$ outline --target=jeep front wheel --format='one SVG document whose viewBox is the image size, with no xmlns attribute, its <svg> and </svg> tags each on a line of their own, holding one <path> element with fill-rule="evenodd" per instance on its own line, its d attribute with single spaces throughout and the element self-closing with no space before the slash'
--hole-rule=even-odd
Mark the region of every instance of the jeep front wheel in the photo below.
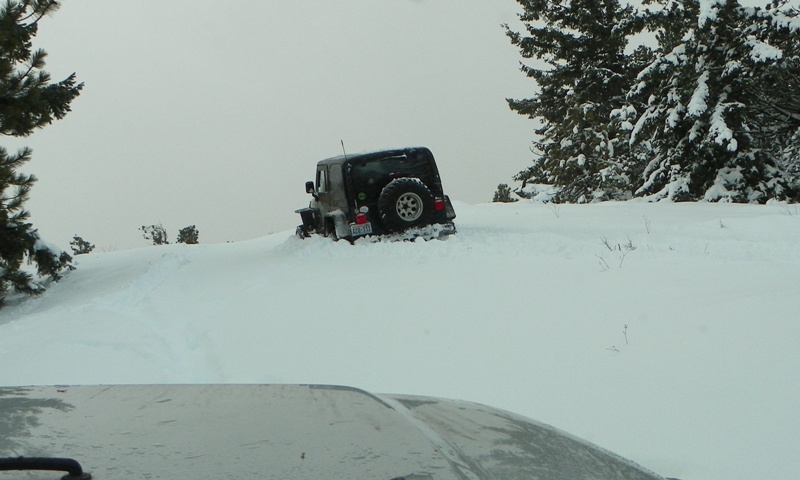
<svg viewBox="0 0 800 480">
<path fill-rule="evenodd" d="M 398 178 L 389 183 L 382 191 L 378 200 L 378 206 L 382 222 L 388 231 L 395 232 L 401 232 L 412 227 L 429 224 L 433 203 L 433 196 L 427 187 L 420 180 L 413 178 Z"/>
</svg>

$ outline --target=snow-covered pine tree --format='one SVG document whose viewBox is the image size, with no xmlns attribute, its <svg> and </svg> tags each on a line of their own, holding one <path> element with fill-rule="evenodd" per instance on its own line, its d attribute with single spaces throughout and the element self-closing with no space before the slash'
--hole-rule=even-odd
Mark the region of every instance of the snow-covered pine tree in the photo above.
<svg viewBox="0 0 800 480">
<path fill-rule="evenodd" d="M 752 113 L 759 116 L 759 129 L 754 133 L 765 146 L 775 150 L 774 154 L 781 158 L 783 167 L 793 182 L 800 182 L 800 1 L 794 0 L 792 6 L 788 0 L 774 0 L 768 7 L 769 11 L 760 15 L 761 26 L 753 33 L 760 40 L 780 50 L 781 58 L 770 65 L 757 71 L 759 78 L 751 92 L 753 100 L 750 106 Z"/>
<path fill-rule="evenodd" d="M 46 53 L 42 50 L 31 51 L 31 40 L 36 34 L 39 20 L 57 9 L 60 3 L 52 0 L 29 0 L 23 1 L 7 0 L 0 4 L 0 135 L 25 136 L 65 116 L 70 110 L 70 104 L 79 94 L 83 84 L 76 84 L 74 74 L 58 83 L 51 83 L 49 74 L 44 71 Z M 36 177 L 18 173 L 19 167 L 31 159 L 31 151 L 25 147 L 13 155 L 0 146 L 0 307 L 10 288 L 19 293 L 36 294 L 44 290 L 43 284 L 22 268 L 24 260 L 36 264 L 37 273 L 42 277 L 58 278 L 59 272 L 69 267 L 70 256 L 44 241 L 28 221 L 29 215 L 23 206 Z"/>
<path fill-rule="evenodd" d="M 796 28 L 790 23 L 781 23 L 776 16 L 780 12 L 741 6 L 737 0 L 651 0 L 644 3 L 660 5 L 649 18 L 658 30 L 659 49 L 655 60 L 640 73 L 629 97 L 632 102 L 645 103 L 647 107 L 630 117 L 631 142 L 640 153 L 650 157 L 636 195 L 679 201 L 705 200 L 711 201 L 760 202 L 773 198 L 793 197 L 797 193 L 781 167 L 780 153 L 769 142 L 769 125 L 763 109 L 764 102 L 776 99 L 774 82 L 767 82 L 768 77 L 777 73 L 784 57 L 780 48 L 768 41 L 778 33 Z M 637 110 L 633 105 L 623 111 L 623 115 Z M 782 95 L 797 98 L 798 92 L 794 91 Z M 780 36 L 791 45 L 790 37 Z"/>
<path fill-rule="evenodd" d="M 800 127 L 790 139 L 787 146 L 784 150 L 782 156 L 783 164 L 791 181 L 797 184 L 800 184 Z"/>
<path fill-rule="evenodd" d="M 636 74 L 650 59 L 649 50 L 641 48 L 632 54 L 625 53 L 630 39 L 642 29 L 642 22 L 631 7 L 614 0 L 516 0 L 524 8 L 520 18 L 527 30 L 526 34 L 513 31 L 506 25 L 506 33 L 525 59 L 538 59 L 548 65 L 542 69 L 523 64 L 522 71 L 536 82 L 539 91 L 529 99 L 508 100 L 511 110 L 540 122 L 533 150 L 537 156 L 532 166 L 516 175 L 517 181 L 555 185 L 558 192 L 553 200 L 559 202 L 582 202 L 628 198 L 631 194 L 631 164 L 628 154 L 627 132 L 620 132 L 618 123 L 610 121 L 610 113 L 625 104 L 625 97 Z"/>
</svg>

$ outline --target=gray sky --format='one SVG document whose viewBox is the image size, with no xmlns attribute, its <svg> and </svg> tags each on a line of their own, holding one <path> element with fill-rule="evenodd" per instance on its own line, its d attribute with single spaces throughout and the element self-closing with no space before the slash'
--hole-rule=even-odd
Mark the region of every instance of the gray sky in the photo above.
<svg viewBox="0 0 800 480">
<path fill-rule="evenodd" d="M 303 183 L 312 178 L 317 160 L 341 153 L 341 139 L 349 152 L 412 145 L 427 145 L 436 155 L 446 192 L 454 200 L 475 203 L 489 202 L 498 183 L 509 183 L 512 175 L 530 164 L 533 123 L 509 110 L 504 98 L 528 97 L 534 85 L 518 71 L 519 56 L 499 25 L 516 22 L 517 4 L 514 0 L 312 0 L 297 1 L 123 0 L 65 1 L 60 11 L 42 22 L 33 46 L 48 51 L 47 69 L 57 81 L 74 71 L 86 86 L 67 117 L 25 139 L 2 138 L 7 149 L 28 144 L 35 154 L 24 170 L 39 177 L 27 205 L 43 237 L 65 249 L 75 233 L 96 244 L 100 251 L 148 245 L 137 228 L 162 222 L 173 241 L 179 228 L 195 223 L 202 243 L 238 241 L 292 228 L 300 222 L 294 210 L 308 205 Z"/>
</svg>

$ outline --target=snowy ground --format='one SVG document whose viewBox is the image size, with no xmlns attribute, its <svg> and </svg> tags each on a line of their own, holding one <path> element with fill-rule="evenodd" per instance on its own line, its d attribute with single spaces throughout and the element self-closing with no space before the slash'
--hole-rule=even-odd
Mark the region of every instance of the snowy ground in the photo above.
<svg viewBox="0 0 800 480">
<path fill-rule="evenodd" d="M 16 300 L 0 311 L 0 385 L 130 383 L 315 383 L 351 385 L 374 392 L 428 395 L 475 401 L 510 410 L 553 425 L 609 449 L 663 475 L 685 479 L 795 479 L 800 468 L 800 381 L 800 322 L 800 210 L 792 205 L 654 204 L 638 202 L 553 206 L 521 202 L 514 204 L 456 205 L 458 234 L 445 241 L 350 244 L 318 238 L 301 241 L 286 232 L 246 242 L 214 245 L 175 245 L 79 256 L 77 268 L 40 298 Z"/>
</svg>

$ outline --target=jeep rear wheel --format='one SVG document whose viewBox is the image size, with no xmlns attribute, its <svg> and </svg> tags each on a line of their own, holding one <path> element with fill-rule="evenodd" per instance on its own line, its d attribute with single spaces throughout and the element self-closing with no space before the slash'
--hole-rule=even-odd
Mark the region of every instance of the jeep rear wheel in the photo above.
<svg viewBox="0 0 800 480">
<path fill-rule="evenodd" d="M 388 231 L 395 232 L 401 232 L 412 227 L 429 224 L 433 206 L 433 196 L 427 187 L 420 180 L 413 178 L 400 178 L 392 181 L 382 190 L 378 200 L 378 206 L 381 220 Z"/>
</svg>

